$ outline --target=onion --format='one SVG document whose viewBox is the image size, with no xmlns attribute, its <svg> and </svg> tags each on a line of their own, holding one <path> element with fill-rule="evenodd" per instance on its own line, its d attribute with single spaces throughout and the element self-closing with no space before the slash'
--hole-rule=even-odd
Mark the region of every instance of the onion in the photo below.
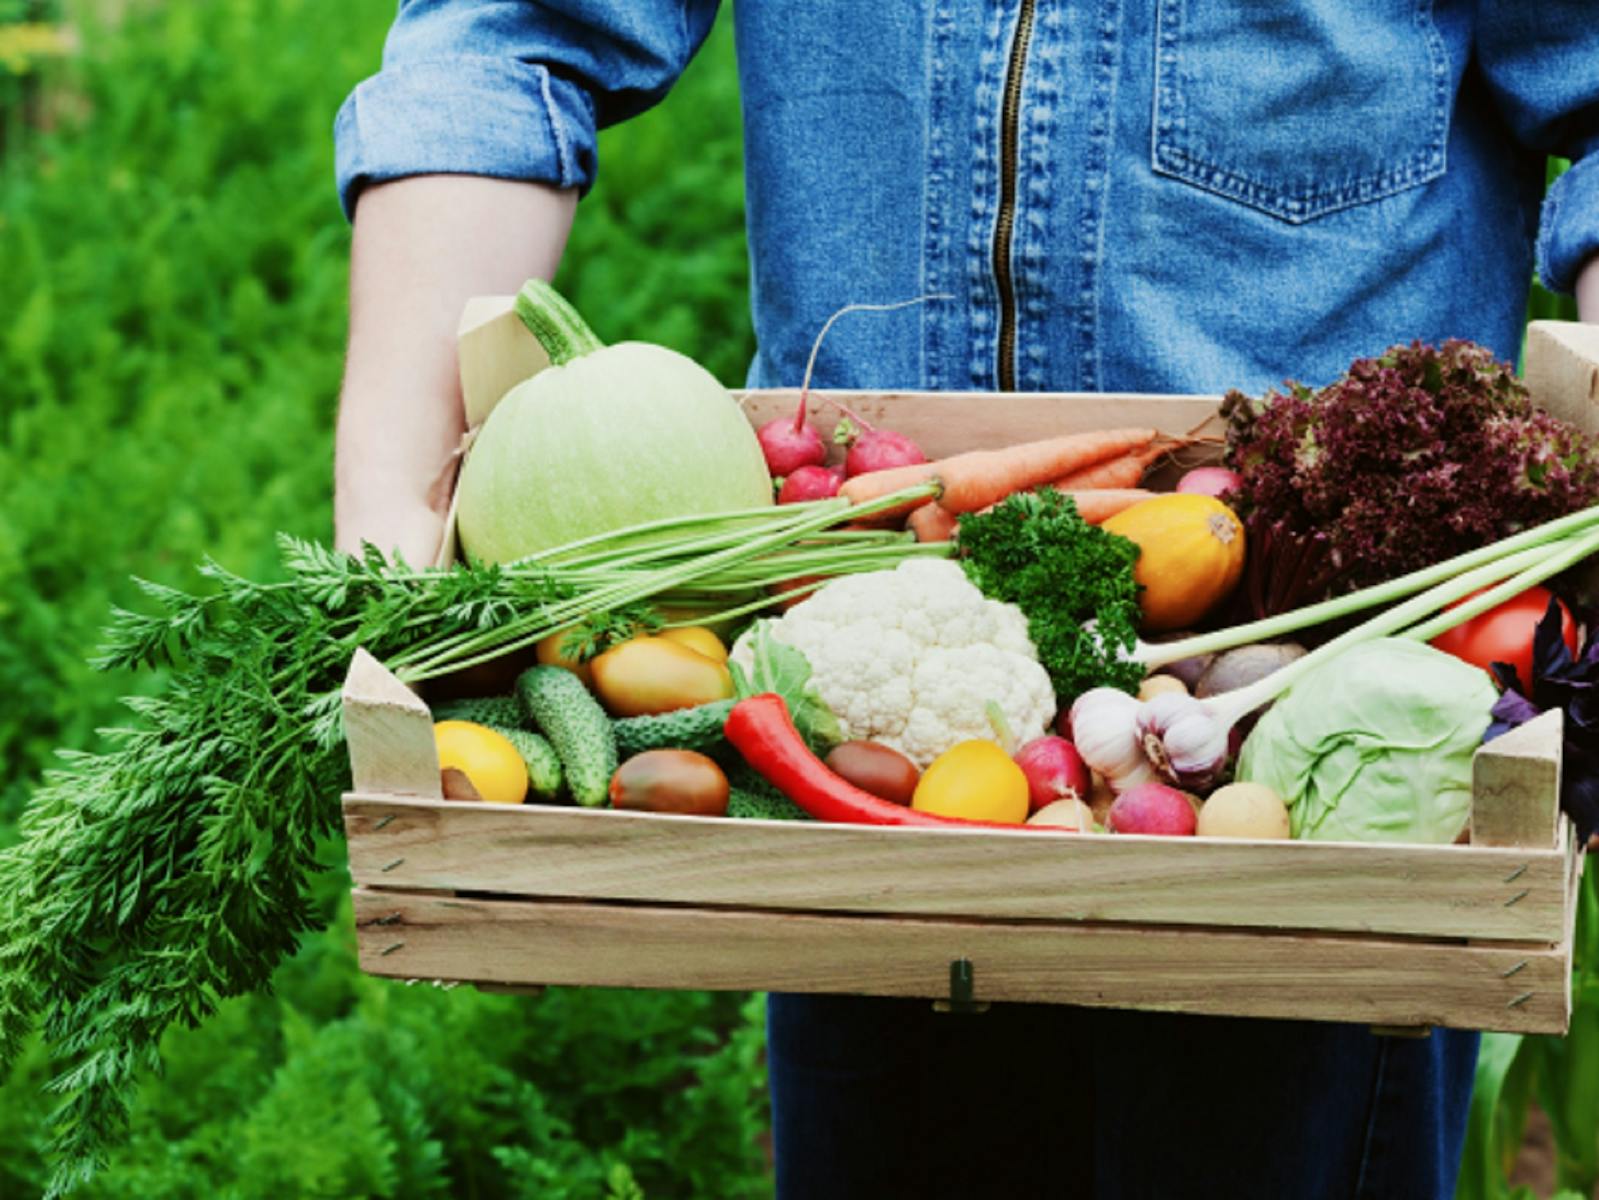
<svg viewBox="0 0 1599 1200">
<path fill-rule="evenodd" d="M 1177 492 L 1219 497 L 1242 486 L 1244 478 L 1237 472 L 1221 465 L 1193 468 L 1182 476 L 1175 488 Z"/>
</svg>

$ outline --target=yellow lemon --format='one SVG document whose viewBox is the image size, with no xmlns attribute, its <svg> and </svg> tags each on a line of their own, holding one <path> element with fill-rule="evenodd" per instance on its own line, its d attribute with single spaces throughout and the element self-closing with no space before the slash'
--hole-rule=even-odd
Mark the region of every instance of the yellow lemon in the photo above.
<svg viewBox="0 0 1599 1200">
<path fill-rule="evenodd" d="M 519 804 L 525 799 L 529 783 L 527 767 L 514 745 L 501 734 L 487 727 L 470 722 L 450 720 L 435 724 L 435 736 L 441 771 L 455 770 L 461 773 L 485 802 Z"/>
<path fill-rule="evenodd" d="M 912 808 L 940 816 L 1018 824 L 1024 823 L 1029 811 L 1029 788 L 1024 772 L 997 743 L 984 740 L 967 740 L 956 745 L 937 757 L 923 773 L 913 795 Z"/>
</svg>

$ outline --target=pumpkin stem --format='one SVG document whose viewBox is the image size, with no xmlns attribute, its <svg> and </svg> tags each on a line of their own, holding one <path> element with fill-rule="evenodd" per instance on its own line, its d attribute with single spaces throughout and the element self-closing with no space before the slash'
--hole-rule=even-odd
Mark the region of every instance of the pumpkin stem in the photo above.
<svg viewBox="0 0 1599 1200">
<path fill-rule="evenodd" d="M 552 365 L 559 366 L 602 348 L 604 344 L 567 300 L 545 280 L 531 279 L 523 287 L 516 298 L 515 311 L 549 356 Z"/>
</svg>

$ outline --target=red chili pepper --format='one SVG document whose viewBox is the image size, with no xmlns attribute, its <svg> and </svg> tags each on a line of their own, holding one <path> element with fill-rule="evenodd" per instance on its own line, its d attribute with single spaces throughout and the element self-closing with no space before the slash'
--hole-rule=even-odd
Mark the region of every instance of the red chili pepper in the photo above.
<svg viewBox="0 0 1599 1200">
<path fill-rule="evenodd" d="M 881 799 L 857 787 L 833 771 L 808 748 L 789 715 L 785 702 L 777 694 L 761 694 L 737 701 L 725 723 L 724 735 L 752 767 L 812 817 L 830 822 L 929 827 L 999 828 L 1014 831 L 1024 827 L 1012 824 L 936 816 Z"/>
</svg>

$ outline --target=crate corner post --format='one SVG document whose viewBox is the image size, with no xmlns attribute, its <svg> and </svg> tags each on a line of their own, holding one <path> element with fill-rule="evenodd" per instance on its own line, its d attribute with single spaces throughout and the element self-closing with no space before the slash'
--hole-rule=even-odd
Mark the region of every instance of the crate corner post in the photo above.
<svg viewBox="0 0 1599 1200">
<path fill-rule="evenodd" d="M 345 734 L 352 768 L 352 791 L 359 794 L 396 795 L 442 800 L 441 776 L 431 713 L 424 702 L 365 649 L 356 649 L 342 691 Z"/>
<path fill-rule="evenodd" d="M 1473 801 L 1471 819 L 1472 845 L 1550 849 L 1558 846 L 1562 821 L 1559 798 L 1562 761 L 1563 713 L 1555 708 L 1479 747 L 1473 758 Z"/>
<path fill-rule="evenodd" d="M 515 296 L 482 296 L 467 300 L 457 328 L 458 372 L 467 427 L 479 427 L 503 396 L 518 384 L 550 365 L 547 353 L 515 313 Z"/>
</svg>

